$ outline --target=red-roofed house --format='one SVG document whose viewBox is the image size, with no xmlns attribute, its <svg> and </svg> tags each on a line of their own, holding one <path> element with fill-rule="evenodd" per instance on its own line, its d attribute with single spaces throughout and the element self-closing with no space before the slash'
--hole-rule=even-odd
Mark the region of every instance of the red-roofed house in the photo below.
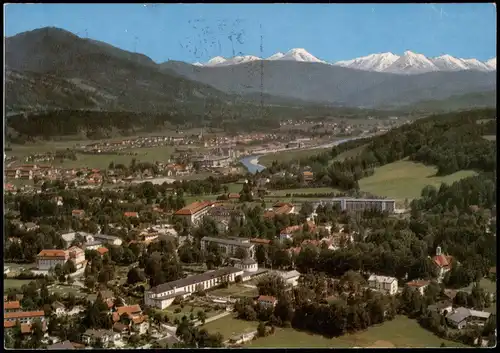
<svg viewBox="0 0 500 353">
<path fill-rule="evenodd" d="M 269 239 L 253 238 L 251 240 L 250 238 L 250 243 L 256 244 L 259 245 L 269 245 L 271 241 Z"/>
<path fill-rule="evenodd" d="M 76 210 L 72 210 L 72 216 L 75 217 L 81 218 L 84 217 L 85 213 L 85 211 L 84 210 L 74 209 Z"/>
<path fill-rule="evenodd" d="M 425 289 L 430 283 L 430 281 L 420 280 L 414 280 L 406 283 L 411 288 L 413 288 L 419 291 L 422 296 L 424 295 Z"/>
<path fill-rule="evenodd" d="M 17 312 L 21 311 L 20 301 L 8 301 L 4 303 L 4 313 Z"/>
<path fill-rule="evenodd" d="M 44 249 L 38 254 L 36 259 L 37 265 L 38 270 L 47 271 L 59 264 L 62 266 L 66 263 L 66 261 L 70 260 L 74 263 L 76 268 L 78 269 L 83 267 L 85 263 L 85 255 L 83 250 L 74 246 L 66 250 L 54 249 Z"/>
<path fill-rule="evenodd" d="M 130 218 L 132 217 L 137 218 L 139 217 L 138 212 L 124 212 L 124 216 Z"/>
<path fill-rule="evenodd" d="M 19 321 L 21 324 L 26 323 L 30 323 L 34 321 L 36 319 L 43 321 L 45 320 L 45 315 L 44 311 L 20 311 L 18 312 L 4 313 L 4 328 L 5 326 L 5 321 L 10 321 L 14 322 Z"/>
<path fill-rule="evenodd" d="M 277 304 L 277 300 L 275 297 L 271 296 L 268 296 L 262 295 L 258 297 L 257 302 L 262 305 L 267 306 L 273 306 L 273 307 Z"/>
<path fill-rule="evenodd" d="M 313 181 L 314 180 L 314 176 L 313 172 L 308 171 L 304 171 L 303 173 L 303 177 L 304 181 L 309 182 L 309 181 Z"/>
<path fill-rule="evenodd" d="M 101 247 L 96 250 L 101 256 L 103 256 L 110 251 L 108 249 L 104 247 Z"/>
<path fill-rule="evenodd" d="M 441 248 L 438 246 L 436 250 L 436 255 L 432 258 L 433 262 L 436 266 L 438 269 L 438 282 L 441 282 L 444 277 L 444 276 L 451 268 L 452 256 L 445 255 L 441 253 Z"/>
<path fill-rule="evenodd" d="M 119 321 L 123 318 L 129 318 L 129 325 L 132 331 L 139 332 L 137 333 L 143 334 L 146 332 L 149 326 L 148 323 L 148 316 L 142 314 L 142 310 L 139 305 L 134 305 L 130 306 L 126 306 L 118 307 L 112 316 L 113 320 L 115 323 Z"/>
<path fill-rule="evenodd" d="M 208 212 L 211 207 L 212 207 L 213 203 L 209 201 L 205 201 L 201 202 L 195 202 L 175 212 L 174 216 L 184 218 L 187 220 L 188 224 L 195 224 L 199 222 Z"/>
</svg>

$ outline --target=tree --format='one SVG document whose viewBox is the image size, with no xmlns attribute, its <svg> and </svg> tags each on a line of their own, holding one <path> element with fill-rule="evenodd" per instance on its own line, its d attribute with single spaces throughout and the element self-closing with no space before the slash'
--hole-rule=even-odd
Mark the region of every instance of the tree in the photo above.
<svg viewBox="0 0 500 353">
<path fill-rule="evenodd" d="M 259 322 L 259 324 L 257 328 L 257 333 L 258 337 L 265 337 L 266 335 L 266 327 L 264 323 L 265 322 Z"/>
<path fill-rule="evenodd" d="M 69 260 L 64 264 L 63 268 L 63 272 L 66 274 L 70 274 L 76 272 L 76 267 L 73 261 Z"/>
<path fill-rule="evenodd" d="M 205 324 L 206 316 L 207 316 L 205 312 L 206 311 L 200 310 L 197 312 L 197 316 L 198 320 L 202 323 L 203 326 Z"/>
<path fill-rule="evenodd" d="M 142 282 L 144 281 L 144 277 L 139 269 L 134 267 L 135 268 L 130 269 L 127 275 L 127 283 L 131 285 L 133 285 L 137 283 Z"/>
<path fill-rule="evenodd" d="M 94 289 L 97 282 L 96 278 L 93 276 L 88 276 L 87 278 L 86 276 L 84 283 L 86 287 L 90 290 L 92 290 Z"/>
<path fill-rule="evenodd" d="M 256 247 L 256 251 L 255 254 L 257 262 L 261 265 L 266 263 L 267 261 L 266 249 L 265 248 L 263 245 L 259 245 Z"/>
<path fill-rule="evenodd" d="M 235 252 L 235 257 L 239 259 L 244 259 L 248 257 L 248 254 L 246 250 L 240 247 L 238 247 Z"/>
<path fill-rule="evenodd" d="M 257 284 L 258 292 L 259 290 L 259 295 L 264 295 L 277 296 L 285 291 L 286 285 L 284 280 L 280 275 L 271 274 L 262 277 Z"/>
</svg>

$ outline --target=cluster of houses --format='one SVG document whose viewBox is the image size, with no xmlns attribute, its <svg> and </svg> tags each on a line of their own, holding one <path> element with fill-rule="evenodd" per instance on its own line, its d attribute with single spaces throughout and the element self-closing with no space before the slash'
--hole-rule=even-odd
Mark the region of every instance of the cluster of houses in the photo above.
<svg viewBox="0 0 500 353">
<path fill-rule="evenodd" d="M 126 139 L 118 141 L 102 141 L 80 146 L 80 150 L 89 153 L 106 153 L 122 151 L 128 149 L 137 148 L 156 147 L 170 145 L 189 145 L 194 143 L 195 141 L 188 137 L 157 136 L 151 136 L 147 137 L 141 137 L 130 139 Z"/>
<path fill-rule="evenodd" d="M 48 349 L 72 349 L 95 345 L 98 340 L 106 348 L 112 345 L 117 346 L 124 346 L 124 339 L 133 334 L 146 334 L 149 328 L 149 323 L 148 316 L 144 314 L 139 305 L 131 305 L 118 307 L 114 307 L 115 297 L 113 293 L 109 291 L 102 291 L 100 292 L 107 305 L 112 316 L 113 324 L 112 329 L 108 330 L 98 329 L 88 329 L 79 336 L 79 342 L 72 342 L 66 341 L 53 344 L 48 346 Z M 42 329 L 45 333 L 44 338 L 49 338 L 47 331 L 48 318 L 43 310 L 33 311 L 23 311 L 19 301 L 8 301 L 4 296 L 4 333 L 9 334 L 19 321 L 22 334 L 30 334 L 32 330 L 32 326 L 35 321 L 40 321 L 42 324 Z M 77 315 L 84 309 L 80 307 L 76 307 L 69 311 L 62 303 L 56 301 L 52 305 L 52 310 L 55 315 L 60 317 Z"/>
<path fill-rule="evenodd" d="M 6 178 L 26 180 L 32 180 L 36 177 L 42 180 L 62 180 L 68 182 L 73 182 L 77 184 L 87 183 L 88 184 L 101 184 L 103 178 L 100 170 L 93 168 L 68 168 L 70 169 L 59 168 L 51 165 L 31 164 L 26 164 L 17 166 L 6 168 L 5 173 Z"/>
</svg>

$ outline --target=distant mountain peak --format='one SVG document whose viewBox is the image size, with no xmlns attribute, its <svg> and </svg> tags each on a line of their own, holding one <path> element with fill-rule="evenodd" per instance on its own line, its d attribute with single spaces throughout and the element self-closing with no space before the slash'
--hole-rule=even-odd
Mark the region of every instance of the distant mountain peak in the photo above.
<svg viewBox="0 0 500 353">
<path fill-rule="evenodd" d="M 216 56 L 208 61 L 205 65 L 208 66 L 213 66 L 221 64 L 227 61 L 228 60 L 221 56 Z"/>
<path fill-rule="evenodd" d="M 400 57 L 390 52 L 383 53 L 371 54 L 367 56 L 362 57 L 350 60 L 336 62 L 334 65 L 352 68 L 355 69 L 367 71 L 373 71 L 382 72 Z"/>
<path fill-rule="evenodd" d="M 325 63 L 325 62 L 319 59 L 305 50 L 304 48 L 293 48 L 287 52 L 281 57 L 276 60 L 286 60 L 291 61 L 308 62 Z"/>
<path fill-rule="evenodd" d="M 267 58 L 265 59 L 268 60 L 278 60 L 284 56 L 284 53 L 280 52 L 278 52 L 274 54 Z"/>
</svg>

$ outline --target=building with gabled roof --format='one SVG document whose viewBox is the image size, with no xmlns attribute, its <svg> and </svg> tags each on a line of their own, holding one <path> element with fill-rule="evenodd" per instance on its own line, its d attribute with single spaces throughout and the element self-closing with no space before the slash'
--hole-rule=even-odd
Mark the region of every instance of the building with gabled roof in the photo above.
<svg viewBox="0 0 500 353">
<path fill-rule="evenodd" d="M 202 219 L 209 211 L 213 204 L 212 202 L 208 201 L 204 201 L 200 202 L 194 202 L 190 204 L 175 212 L 173 216 L 183 218 L 191 225 L 199 223 Z"/>
<path fill-rule="evenodd" d="M 441 248 L 439 245 L 436 249 L 436 254 L 432 259 L 433 262 L 437 268 L 438 273 L 437 276 L 438 283 L 442 281 L 446 273 L 451 270 L 452 263 L 453 257 L 451 256 L 446 255 L 442 254 Z"/>
<path fill-rule="evenodd" d="M 369 288 L 386 293 L 392 295 L 396 294 L 398 289 L 398 282 L 396 278 L 388 276 L 380 276 L 372 274 L 369 278 L 368 281 Z"/>
</svg>

